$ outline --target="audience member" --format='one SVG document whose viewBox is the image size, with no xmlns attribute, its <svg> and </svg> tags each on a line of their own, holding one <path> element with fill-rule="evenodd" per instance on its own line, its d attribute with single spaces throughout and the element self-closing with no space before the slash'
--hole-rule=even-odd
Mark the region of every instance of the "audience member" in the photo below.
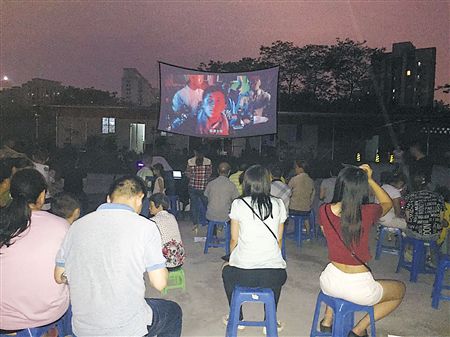
<svg viewBox="0 0 450 337">
<path fill-rule="evenodd" d="M 53 197 L 50 212 L 53 214 L 63 218 L 67 220 L 69 224 L 71 224 L 80 217 L 81 205 L 78 199 L 73 195 L 69 193 L 65 192 L 61 192 Z"/>
<path fill-rule="evenodd" d="M 15 142 L 13 139 L 9 138 L 4 141 L 4 142 L 0 149 L 0 160 L 6 158 L 19 158 L 17 157 L 27 158 L 27 156 L 23 153 L 21 153 L 15 150 Z"/>
<path fill-rule="evenodd" d="M 288 185 L 292 190 L 292 195 L 290 201 L 289 212 L 293 215 L 305 215 L 309 214 L 314 197 L 315 192 L 314 185 L 313 181 L 305 170 L 306 165 L 303 160 L 295 160 L 295 171 L 296 175 L 289 181 Z"/>
<path fill-rule="evenodd" d="M 237 171 L 229 177 L 230 181 L 234 183 L 237 189 L 238 189 L 239 195 L 242 195 L 242 185 L 239 180 L 239 178 L 244 172 L 247 168 L 249 166 L 245 163 L 241 163 Z"/>
<path fill-rule="evenodd" d="M 448 234 L 448 230 L 450 225 L 450 191 L 446 186 L 441 186 L 435 191 L 443 197 L 444 201 L 444 211 L 442 223 L 443 228 L 440 236 L 437 242 L 441 247 L 441 252 L 445 254 L 449 254 L 450 248 L 450 243 L 449 245 L 450 237 Z"/>
<path fill-rule="evenodd" d="M 314 183 L 306 171 L 306 165 L 305 161 L 301 160 L 296 160 L 294 166 L 295 172 L 295 176 L 291 178 L 288 184 L 292 191 L 289 207 L 289 215 L 301 215 L 305 216 L 310 214 L 311 208 L 314 198 L 315 192 Z M 310 227 L 309 221 L 305 221 L 305 226 L 308 232 Z"/>
<path fill-rule="evenodd" d="M 171 166 L 163 156 L 159 155 L 155 156 L 153 156 L 151 160 L 151 166 L 153 166 L 157 164 L 161 164 L 163 166 L 163 170 L 166 171 L 171 171 L 173 170 Z"/>
<path fill-rule="evenodd" d="M 63 172 L 64 183 L 63 190 L 65 192 L 71 193 L 77 197 L 81 204 L 81 215 L 86 214 L 88 209 L 88 198 L 84 191 L 84 181 L 87 177 L 87 173 L 84 167 L 80 163 L 80 158 L 77 153 L 75 157 L 67 163 Z"/>
<path fill-rule="evenodd" d="M 158 163 L 152 167 L 153 173 L 156 178 L 154 182 L 153 190 L 153 194 L 158 193 L 165 193 L 165 182 L 163 176 L 162 176 L 164 171 L 163 166 L 162 164 Z"/>
<path fill-rule="evenodd" d="M 45 200 L 45 192 L 47 187 L 44 177 L 37 171 L 33 169 L 23 169 L 14 174 L 11 180 L 10 191 L 12 201 L 5 207 L 0 209 L 0 283 L 1 287 L 0 304 L 0 334 L 12 334 L 19 330 L 47 325 L 59 319 L 67 311 L 69 304 L 69 293 L 66 285 L 59 285 L 54 282 L 53 275 L 54 258 L 60 246 L 69 227 L 67 221 L 47 212 L 41 210 Z"/>
<path fill-rule="evenodd" d="M 418 173 L 416 176 L 412 177 L 412 192 L 405 197 L 405 211 L 407 227 L 405 231 L 406 235 L 417 239 L 433 241 L 438 239 L 441 233 L 444 207 L 444 201 L 443 197 L 426 189 L 428 184 L 424 173 Z"/>
<path fill-rule="evenodd" d="M 174 337 L 181 335 L 182 313 L 180 308 L 176 303 L 161 299 L 144 299 L 145 282 L 142 274 L 146 272 L 152 286 L 160 291 L 167 286 L 168 273 L 165 267 L 166 260 L 161 251 L 161 237 L 155 224 L 139 215 L 146 190 L 143 180 L 135 176 L 126 176 L 116 180 L 111 187 L 107 199 L 107 203 L 100 205 L 98 209 L 74 222 L 64 240 L 56 259 L 55 280 L 59 283 L 69 282 L 73 317 L 72 324 L 74 334 L 78 336 L 145 336 Z"/>
<path fill-rule="evenodd" d="M 153 190 L 154 176 L 152 168 L 152 155 L 149 153 L 144 153 L 142 160 L 144 166 L 137 171 L 136 175 L 144 181 L 146 185 L 147 191 L 146 195 L 143 200 L 143 205 L 141 213 L 144 217 L 149 217 L 149 198 Z"/>
<path fill-rule="evenodd" d="M 207 184 L 204 194 L 207 199 L 207 206 L 206 217 L 208 220 L 222 222 L 230 220 L 228 214 L 229 214 L 231 205 L 234 199 L 240 196 L 239 195 L 237 188 L 228 178 L 231 168 L 229 164 L 225 162 L 221 162 L 218 167 L 218 172 L 219 176 Z"/>
<path fill-rule="evenodd" d="M 137 171 L 136 175 L 143 180 L 146 184 L 147 189 L 148 191 L 152 191 L 154 174 L 152 168 L 152 155 L 146 152 L 143 156 L 142 161 L 144 165 L 144 166 Z M 146 196 L 150 196 L 151 193 Z"/>
<path fill-rule="evenodd" d="M 189 188 L 190 205 L 194 226 L 194 230 L 196 230 L 200 224 L 201 219 L 200 208 L 206 210 L 207 202 L 204 193 L 205 188 L 212 173 L 212 164 L 209 158 L 204 157 L 204 149 L 200 147 L 195 150 L 195 156 L 188 160 L 186 171 L 186 175 L 189 180 L 188 188 Z"/>
<path fill-rule="evenodd" d="M 168 212 L 170 205 L 168 197 L 162 193 L 154 193 L 150 198 L 150 214 L 153 216 L 150 220 L 156 223 L 161 235 L 162 249 L 163 256 L 166 258 L 166 268 L 170 271 L 182 266 L 185 259 L 185 253 L 176 217 Z"/>
<path fill-rule="evenodd" d="M 424 176 L 426 184 L 430 184 L 432 174 L 433 164 L 429 157 L 425 153 L 423 146 L 420 142 L 415 142 L 409 147 L 409 152 L 413 158 L 413 160 L 410 164 L 409 168 L 409 172 L 410 184 L 413 185 L 412 178 L 420 174 Z"/>
<path fill-rule="evenodd" d="M 328 178 L 323 179 L 320 185 L 320 189 L 319 198 L 322 203 L 330 203 L 332 199 L 334 192 L 335 185 L 337 177 L 339 170 L 337 166 L 333 165 L 330 170 L 330 177 Z"/>
<path fill-rule="evenodd" d="M 229 216 L 231 220 L 231 238 L 230 247 L 231 253 L 228 265 L 225 265 L 222 271 L 222 275 L 225 291 L 230 305 L 233 291 L 236 285 L 252 287 L 260 287 L 273 289 L 277 307 L 282 287 L 285 283 L 287 278 L 286 269 L 286 264 L 282 257 L 281 250 L 284 222 L 286 218 L 286 212 L 285 207 L 281 200 L 270 196 L 270 175 L 268 170 L 259 165 L 253 165 L 244 172 L 243 187 L 243 196 L 233 201 Z M 282 323 L 278 321 L 277 327 L 280 332 L 283 327 Z M 226 325 L 229 316 L 225 316 L 223 321 Z"/>
<path fill-rule="evenodd" d="M 25 157 L 7 157 L 0 159 L 0 208 L 4 207 L 10 203 L 12 199 L 10 193 L 10 182 L 12 177 L 18 170 L 26 168 L 34 168 L 32 161 Z"/>
<path fill-rule="evenodd" d="M 388 172 L 383 172 L 381 175 L 381 181 L 382 185 L 381 188 L 388 194 L 392 201 L 393 207 L 383 216 L 379 219 L 379 223 L 385 226 L 390 227 L 405 229 L 406 227 L 406 222 L 402 215 L 401 204 L 400 202 L 402 198 L 401 193 L 402 190 L 405 185 L 406 181 L 405 177 L 401 173 L 395 174 Z M 377 202 L 379 200 L 374 200 Z"/>
<path fill-rule="evenodd" d="M 374 313 L 376 320 L 383 318 L 396 309 L 402 301 L 405 291 L 405 286 L 402 282 L 393 280 L 374 280 L 372 273 L 366 263 L 371 259 L 369 248 L 369 235 L 371 227 L 378 221 L 379 217 L 385 215 L 392 208 L 392 202 L 388 195 L 372 178 L 372 170 L 367 164 L 359 167 L 346 167 L 338 174 L 334 195 L 331 203 L 322 205 L 319 210 L 320 223 L 327 242 L 330 262 L 320 276 L 320 286 L 323 292 L 327 295 L 339 298 L 361 305 L 374 306 Z M 353 328 L 348 335 L 350 337 L 367 336 L 367 329 L 370 323 L 370 318 L 366 314 Z M 327 306 L 324 319 L 320 323 L 320 331 L 331 333 L 333 318 L 333 313 L 331 308 Z M 369 187 L 379 201 L 379 204 L 368 204 Z"/>
<path fill-rule="evenodd" d="M 35 169 L 41 173 L 46 180 L 48 188 L 55 182 L 55 171 L 51 170 L 48 164 L 49 156 L 48 151 L 42 150 L 43 149 L 38 149 L 33 152 L 32 157 L 33 162 Z M 46 195 L 46 201 L 43 206 L 42 210 L 49 210 L 51 206 L 50 205 L 50 199 L 52 196 L 48 189 Z"/>
<path fill-rule="evenodd" d="M 282 176 L 282 169 L 278 166 L 274 166 L 271 170 L 272 179 L 271 186 L 270 194 L 275 197 L 280 198 L 283 202 L 285 206 L 287 213 L 289 210 L 289 205 L 292 192 L 291 188 L 281 180 Z"/>
</svg>

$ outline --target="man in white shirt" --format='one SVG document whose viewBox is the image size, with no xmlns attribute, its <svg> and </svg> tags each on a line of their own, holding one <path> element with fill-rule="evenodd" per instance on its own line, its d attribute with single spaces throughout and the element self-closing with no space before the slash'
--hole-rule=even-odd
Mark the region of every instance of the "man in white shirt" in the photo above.
<svg viewBox="0 0 450 337">
<path fill-rule="evenodd" d="M 142 180 L 135 176 L 127 176 L 118 179 L 113 184 L 108 195 L 107 203 L 103 204 L 95 211 L 74 222 L 66 236 L 56 258 L 55 279 L 57 283 L 67 282 L 70 286 L 70 294 L 73 314 L 72 323 L 74 334 L 80 337 L 85 336 L 145 336 L 176 337 L 181 336 L 182 314 L 181 309 L 175 302 L 159 299 L 144 299 L 145 287 L 144 274 L 147 274 L 150 284 L 159 291 L 167 286 L 168 272 L 165 266 L 166 261 L 161 251 L 161 237 L 155 224 L 139 215 L 145 190 L 145 186 Z"/>
</svg>

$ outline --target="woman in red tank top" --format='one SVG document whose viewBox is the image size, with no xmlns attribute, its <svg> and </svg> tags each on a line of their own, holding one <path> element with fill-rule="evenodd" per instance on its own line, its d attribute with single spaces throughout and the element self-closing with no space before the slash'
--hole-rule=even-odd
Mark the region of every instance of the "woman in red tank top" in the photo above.
<svg viewBox="0 0 450 337">
<path fill-rule="evenodd" d="M 332 202 L 321 206 L 319 212 L 320 224 L 328 245 L 330 262 L 320 276 L 320 285 L 323 292 L 327 295 L 344 299 L 362 305 L 374 305 L 374 319 L 378 320 L 388 315 L 401 304 L 405 291 L 405 286 L 402 282 L 394 280 L 374 280 L 370 270 L 366 264 L 371 258 L 369 250 L 369 234 L 372 226 L 392 208 L 392 201 L 385 191 L 372 179 L 372 170 L 369 165 L 364 164 L 359 167 L 346 167 L 339 173 L 336 183 Z M 365 315 L 348 334 L 349 337 L 367 336 L 367 329 L 370 323 L 369 316 Z M 333 313 L 331 308 L 326 307 L 325 316 L 319 325 L 322 332 L 330 332 L 332 329 Z M 379 201 L 379 205 L 368 203 L 369 188 Z"/>
</svg>

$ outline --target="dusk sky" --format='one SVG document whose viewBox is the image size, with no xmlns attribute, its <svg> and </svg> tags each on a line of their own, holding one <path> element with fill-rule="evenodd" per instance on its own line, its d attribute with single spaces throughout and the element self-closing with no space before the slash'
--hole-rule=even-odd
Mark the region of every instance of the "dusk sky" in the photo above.
<svg viewBox="0 0 450 337">
<path fill-rule="evenodd" d="M 436 86 L 450 81 L 450 1 L 442 1 L 286 1 L 89 1 L 78 2 L 58 1 L 10 1 L 0 0 L 1 21 L 0 48 L 0 76 L 7 75 L 16 86 L 36 77 L 57 80 L 66 85 L 96 88 L 119 92 L 123 67 L 135 67 L 156 87 L 158 83 L 157 60 L 188 67 L 197 67 L 200 62 L 207 62 L 211 59 L 227 61 L 237 60 L 245 56 L 257 57 L 260 45 L 269 45 L 275 40 L 291 41 L 300 46 L 307 44 L 333 44 L 336 38 L 349 38 L 360 41 L 366 40 L 369 47 L 384 47 L 390 52 L 394 42 L 410 41 L 418 48 L 437 47 Z M 450 102 L 449 94 L 437 96 Z"/>
</svg>

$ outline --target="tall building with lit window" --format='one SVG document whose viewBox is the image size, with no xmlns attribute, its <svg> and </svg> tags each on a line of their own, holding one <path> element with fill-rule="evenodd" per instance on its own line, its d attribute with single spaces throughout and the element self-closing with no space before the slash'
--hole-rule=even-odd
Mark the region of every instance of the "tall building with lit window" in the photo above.
<svg viewBox="0 0 450 337">
<path fill-rule="evenodd" d="M 410 42 L 393 43 L 392 52 L 383 54 L 372 62 L 372 67 L 376 84 L 383 97 L 384 104 L 387 108 L 404 107 L 427 107 L 432 106 L 434 99 L 435 73 L 436 57 L 436 48 L 417 48 Z"/>
<path fill-rule="evenodd" d="M 131 105 L 145 106 L 149 106 L 154 103 L 156 99 L 155 94 L 155 90 L 143 76 L 139 72 L 136 68 L 124 68 L 123 71 L 121 89 L 121 96 L 124 101 L 133 104 Z"/>
</svg>

